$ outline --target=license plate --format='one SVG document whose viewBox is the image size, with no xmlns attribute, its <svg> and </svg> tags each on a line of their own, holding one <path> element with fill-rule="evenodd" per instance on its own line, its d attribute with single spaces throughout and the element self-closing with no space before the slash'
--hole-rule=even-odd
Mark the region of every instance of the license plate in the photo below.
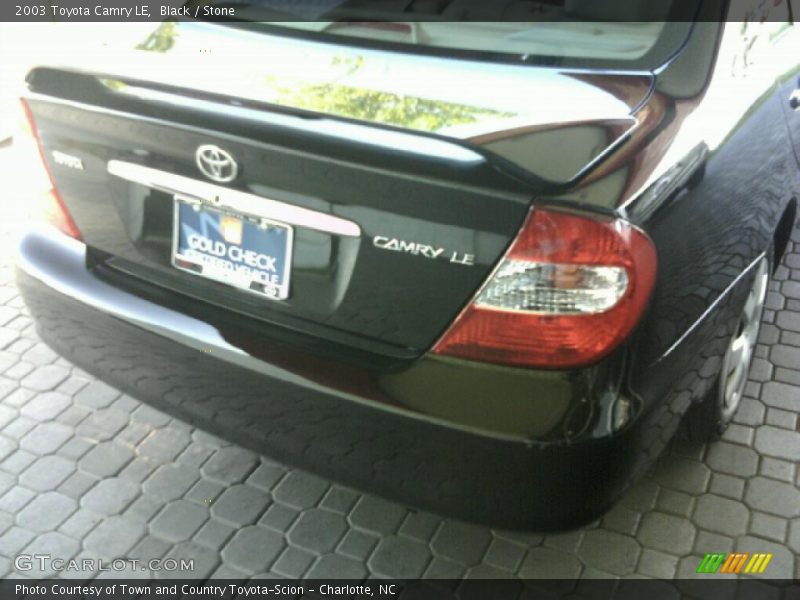
<svg viewBox="0 0 800 600">
<path fill-rule="evenodd" d="M 293 236 L 293 230 L 290 226 L 263 218 L 210 207 L 195 200 L 175 196 L 175 206 L 172 263 L 176 268 L 275 300 L 288 298 Z"/>
</svg>

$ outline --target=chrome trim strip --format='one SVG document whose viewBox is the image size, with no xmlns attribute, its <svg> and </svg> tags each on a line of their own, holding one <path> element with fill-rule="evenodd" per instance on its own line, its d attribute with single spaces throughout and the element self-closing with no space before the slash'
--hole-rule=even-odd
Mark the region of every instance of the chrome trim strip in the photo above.
<svg viewBox="0 0 800 600">
<path fill-rule="evenodd" d="M 108 173 L 126 180 L 169 193 L 188 196 L 207 201 L 213 206 L 259 217 L 265 218 L 295 226 L 307 228 L 340 236 L 361 237 L 361 229 L 356 223 L 342 218 L 245 192 L 240 191 L 125 161 L 111 160 L 107 165 Z"/>
<path fill-rule="evenodd" d="M 695 331 L 708 315 L 715 311 L 720 303 L 726 298 L 731 291 L 758 263 L 767 253 L 762 252 L 746 267 L 706 309 L 701 315 L 661 356 L 657 362 L 659 362 L 668 356 L 690 335 Z"/>
</svg>

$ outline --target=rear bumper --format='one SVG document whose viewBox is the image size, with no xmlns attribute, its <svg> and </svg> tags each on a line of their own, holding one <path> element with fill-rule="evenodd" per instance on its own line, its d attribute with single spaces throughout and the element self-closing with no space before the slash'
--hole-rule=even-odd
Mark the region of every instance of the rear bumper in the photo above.
<svg viewBox="0 0 800 600">
<path fill-rule="evenodd" d="M 535 442 L 510 435 L 496 435 L 415 411 L 387 394 L 376 374 L 274 345 L 233 313 L 213 307 L 189 315 L 164 298 L 143 297 L 114 286 L 85 267 L 85 246 L 62 236 L 33 232 L 22 238 L 17 259 L 17 283 L 44 340 L 72 362 L 145 402 L 256 451 L 354 487 L 434 511 L 500 527 L 546 530 L 572 528 L 597 518 L 617 499 L 629 482 L 639 444 L 636 420 L 618 434 L 572 444 Z M 325 375 L 335 369 L 349 387 L 333 386 Z"/>
</svg>

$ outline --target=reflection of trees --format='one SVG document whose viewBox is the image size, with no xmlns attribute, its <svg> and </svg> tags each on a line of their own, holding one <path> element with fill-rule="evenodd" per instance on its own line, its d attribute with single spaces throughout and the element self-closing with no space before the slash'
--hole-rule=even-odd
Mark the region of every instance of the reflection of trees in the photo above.
<svg viewBox="0 0 800 600">
<path fill-rule="evenodd" d="M 460 104 L 356 87 L 334 82 L 316 84 L 301 82 L 289 84 L 269 78 L 270 83 L 279 95 L 278 103 L 312 111 L 399 126 L 418 130 L 435 131 L 446 127 L 472 123 L 484 116 L 507 117 L 511 114 Z M 355 72 L 365 66 L 365 58 L 361 56 L 347 56 L 337 55 L 331 59 L 331 70 L 340 72 L 342 77 L 352 76 Z"/>
<path fill-rule="evenodd" d="M 415 129 L 432 131 L 451 126 L 472 123 L 484 116 L 505 116 L 505 113 L 458 104 L 407 96 L 331 83 L 324 84 L 301 84 L 291 88 L 278 86 L 276 89 L 280 95 L 278 103 L 312 111 L 383 123 Z"/>
<path fill-rule="evenodd" d="M 175 28 L 176 22 L 163 22 L 142 42 L 135 47 L 139 50 L 158 52 L 167 52 L 174 46 L 176 34 Z"/>
</svg>

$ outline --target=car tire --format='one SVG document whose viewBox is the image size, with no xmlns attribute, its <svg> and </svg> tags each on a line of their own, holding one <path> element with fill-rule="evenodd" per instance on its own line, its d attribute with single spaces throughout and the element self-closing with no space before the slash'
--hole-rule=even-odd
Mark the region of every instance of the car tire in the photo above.
<svg viewBox="0 0 800 600">
<path fill-rule="evenodd" d="M 773 250 L 771 246 L 757 264 L 754 278 L 741 312 L 737 326 L 727 345 L 719 375 L 713 387 L 704 399 L 692 405 L 687 412 L 683 420 L 685 437 L 694 442 L 705 442 L 718 440 L 730 424 L 741 402 L 756 348 L 774 262 Z"/>
</svg>

